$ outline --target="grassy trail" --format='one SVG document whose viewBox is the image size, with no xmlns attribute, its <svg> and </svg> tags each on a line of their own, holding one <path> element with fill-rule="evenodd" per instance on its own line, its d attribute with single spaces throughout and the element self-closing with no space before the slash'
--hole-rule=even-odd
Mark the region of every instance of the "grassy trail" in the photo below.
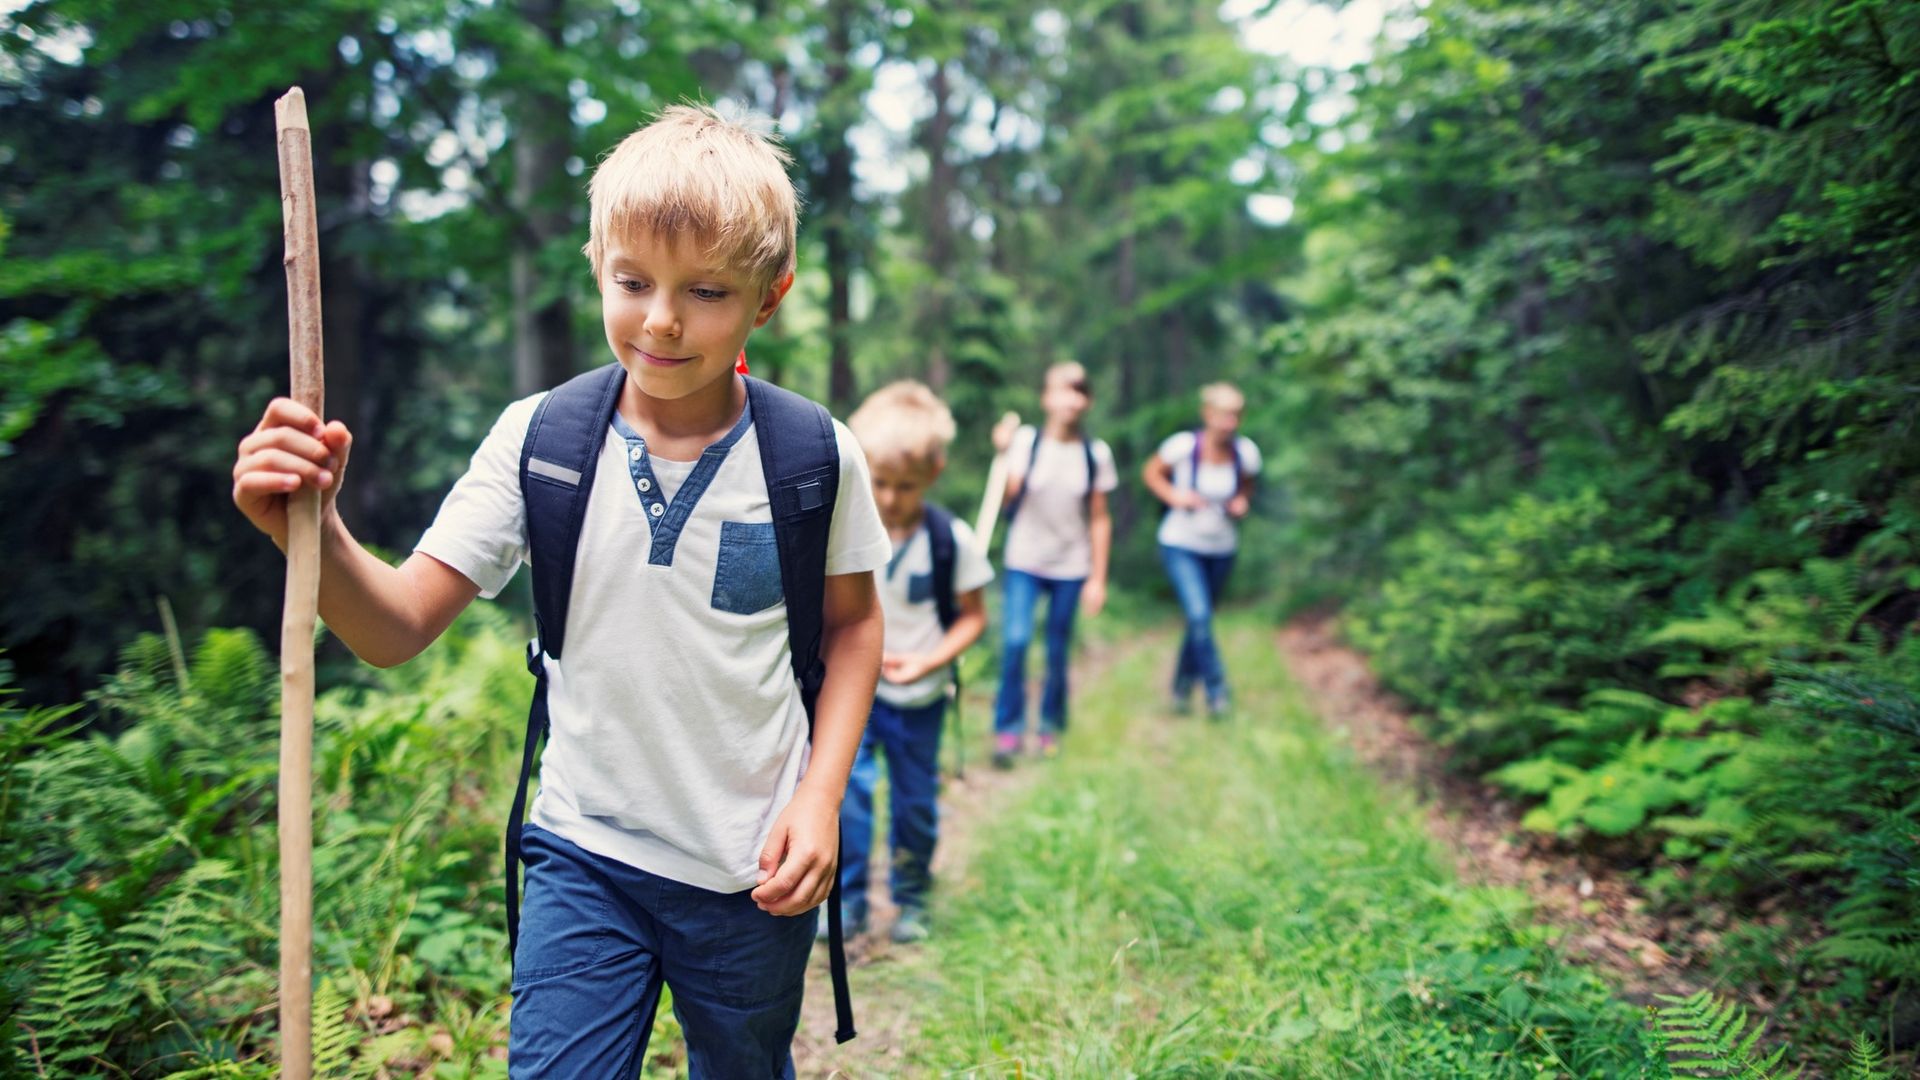
<svg viewBox="0 0 1920 1080">
<path fill-rule="evenodd" d="M 1162 687 L 1174 640 L 1163 630 L 1129 637 L 1076 690 L 1075 724 L 1059 761 L 1022 763 L 1023 776 L 967 824 L 971 857 L 941 880 L 933 942 L 878 954 L 854 973 L 863 1038 L 803 1055 L 802 1075 L 1032 1077 L 1504 1077 L 1637 1075 L 1636 1016 L 1588 974 L 1560 965 L 1518 893 L 1459 884 L 1408 797 L 1382 788 L 1298 698 L 1274 653 L 1271 624 L 1236 615 L 1221 630 L 1239 696 L 1239 717 L 1226 725 L 1170 716 Z M 823 978 L 809 996 L 828 996 Z"/>
</svg>

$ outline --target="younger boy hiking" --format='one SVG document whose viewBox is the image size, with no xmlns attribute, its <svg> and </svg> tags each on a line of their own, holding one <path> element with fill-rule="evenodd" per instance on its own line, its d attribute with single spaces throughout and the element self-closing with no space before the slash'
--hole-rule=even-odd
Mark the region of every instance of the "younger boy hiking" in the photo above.
<svg viewBox="0 0 1920 1080">
<path fill-rule="evenodd" d="M 357 544 L 332 507 L 352 446 L 348 431 L 280 398 L 240 446 L 233 498 L 254 524 L 285 546 L 285 494 L 305 482 L 324 490 L 321 617 L 360 657 L 383 667 L 404 662 L 429 645 L 476 595 L 496 596 L 523 562 L 531 563 L 539 634 L 528 656 L 537 679 L 525 768 L 542 731 L 549 735 L 529 824 L 509 826 L 509 924 L 516 914 L 515 860 L 526 862 L 526 908 L 515 938 L 509 1068 L 513 1077 L 635 1076 L 663 985 L 671 987 L 693 1077 L 788 1076 L 814 920 L 810 917 L 835 884 L 840 804 L 880 668 L 882 617 L 871 574 L 890 554 L 857 443 L 817 405 L 744 375 L 743 343 L 774 314 L 793 279 L 796 202 L 782 150 L 707 109 L 675 106 L 622 142 L 592 175 L 589 255 L 614 363 L 506 407 L 411 556 L 395 568 Z"/>
<path fill-rule="evenodd" d="M 886 623 L 881 680 L 843 803 L 841 876 L 848 933 L 865 930 L 877 757 L 884 750 L 890 789 L 890 889 L 899 911 L 890 936 L 899 944 L 923 940 L 929 932 L 925 909 L 937 836 L 939 749 L 954 661 L 982 634 L 986 622 L 982 592 L 994 572 L 967 524 L 924 498 L 943 468 L 955 427 L 950 411 L 924 384 L 904 380 L 875 391 L 848 422 L 868 459 L 876 502 L 894 546 L 878 587 Z"/>
<path fill-rule="evenodd" d="M 1067 721 L 1069 644 L 1076 612 L 1083 608 L 1090 617 L 1104 606 L 1112 528 L 1107 495 L 1119 484 L 1111 450 L 1105 441 L 1089 437 L 1081 426 L 1092 399 L 1087 373 L 1079 363 L 1055 363 L 1046 373 L 1042 399 L 1043 423 L 1024 428 L 1003 421 L 992 433 L 996 450 L 1009 454 L 1009 478 L 1003 514 L 1008 522 L 1004 556 L 1003 656 L 995 712 L 994 764 L 1005 769 L 1019 752 L 1026 725 L 1025 655 L 1033 635 L 1036 606 L 1041 595 L 1047 596 L 1044 687 L 1039 712 L 1039 748 L 1043 756 L 1053 756 Z"/>
</svg>

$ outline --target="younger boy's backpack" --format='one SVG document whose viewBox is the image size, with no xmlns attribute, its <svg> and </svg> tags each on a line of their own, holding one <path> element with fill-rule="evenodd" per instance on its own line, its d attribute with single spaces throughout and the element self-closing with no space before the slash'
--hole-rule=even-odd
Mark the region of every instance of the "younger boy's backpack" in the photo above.
<svg viewBox="0 0 1920 1080">
<path fill-rule="evenodd" d="M 1010 527 L 1027 493 L 1029 479 L 1035 466 L 1044 435 L 1043 428 L 1035 424 L 1033 440 L 1028 459 L 1026 474 L 1022 479 L 1018 489 L 1004 507 L 1002 515 Z M 1087 475 L 1087 487 L 1083 504 L 1090 510 L 1091 504 L 1097 481 L 1097 473 L 1093 439 L 1083 434 L 1081 440 Z"/>
<path fill-rule="evenodd" d="M 563 650 L 576 553 L 599 458 L 626 375 L 616 362 L 564 382 L 545 397 L 531 420 L 520 462 L 520 484 L 525 505 L 538 636 L 528 646 L 528 667 L 536 679 L 519 776 L 505 836 L 506 893 L 510 949 L 517 945 L 522 818 L 537 746 L 548 727 L 547 678 L 542 654 L 559 659 Z M 793 669 L 811 726 L 826 667 L 821 659 L 826 555 L 839 478 L 838 448 L 830 415 L 818 403 L 748 376 L 746 386 L 771 507 L 788 620 Z M 828 903 L 829 953 L 839 1043 L 855 1037 L 845 963 L 841 889 L 837 872 Z"/>
<path fill-rule="evenodd" d="M 932 567 L 932 590 L 939 621 L 943 629 L 949 629 L 959 616 L 957 598 L 954 593 L 954 574 L 957 555 L 951 512 L 930 502 L 924 504 L 923 525 L 928 534 Z"/>
</svg>

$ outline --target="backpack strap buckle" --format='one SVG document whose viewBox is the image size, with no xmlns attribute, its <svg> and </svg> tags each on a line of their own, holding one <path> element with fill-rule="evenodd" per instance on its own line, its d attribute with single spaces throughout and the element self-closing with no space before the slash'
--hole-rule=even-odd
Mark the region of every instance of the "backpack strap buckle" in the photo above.
<svg viewBox="0 0 1920 1080">
<path fill-rule="evenodd" d="M 545 674 L 540 637 L 536 635 L 529 640 L 526 649 L 526 663 L 529 673 L 538 678 L 543 678 Z"/>
</svg>

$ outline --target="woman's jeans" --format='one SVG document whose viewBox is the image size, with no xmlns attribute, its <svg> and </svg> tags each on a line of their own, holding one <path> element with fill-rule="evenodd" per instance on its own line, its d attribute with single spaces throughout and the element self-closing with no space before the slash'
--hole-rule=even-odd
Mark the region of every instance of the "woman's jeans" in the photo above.
<svg viewBox="0 0 1920 1080">
<path fill-rule="evenodd" d="M 1045 628 L 1045 678 L 1040 710 L 1040 733 L 1059 734 L 1067 723 L 1067 679 L 1071 633 L 1085 579 L 1049 579 L 1008 568 L 1004 576 L 1001 672 L 995 711 L 995 733 L 1002 735 L 1022 735 L 1026 725 L 1026 654 L 1034 633 L 1035 609 L 1042 593 L 1048 598 Z"/>
<path fill-rule="evenodd" d="M 1225 672 L 1212 629 L 1212 618 L 1234 561 L 1234 554 L 1208 555 L 1162 544 L 1160 548 L 1162 560 L 1183 613 L 1185 628 L 1173 681 L 1173 691 L 1176 698 L 1184 700 L 1196 682 L 1203 684 L 1210 707 L 1223 707 L 1229 700 Z"/>
</svg>

